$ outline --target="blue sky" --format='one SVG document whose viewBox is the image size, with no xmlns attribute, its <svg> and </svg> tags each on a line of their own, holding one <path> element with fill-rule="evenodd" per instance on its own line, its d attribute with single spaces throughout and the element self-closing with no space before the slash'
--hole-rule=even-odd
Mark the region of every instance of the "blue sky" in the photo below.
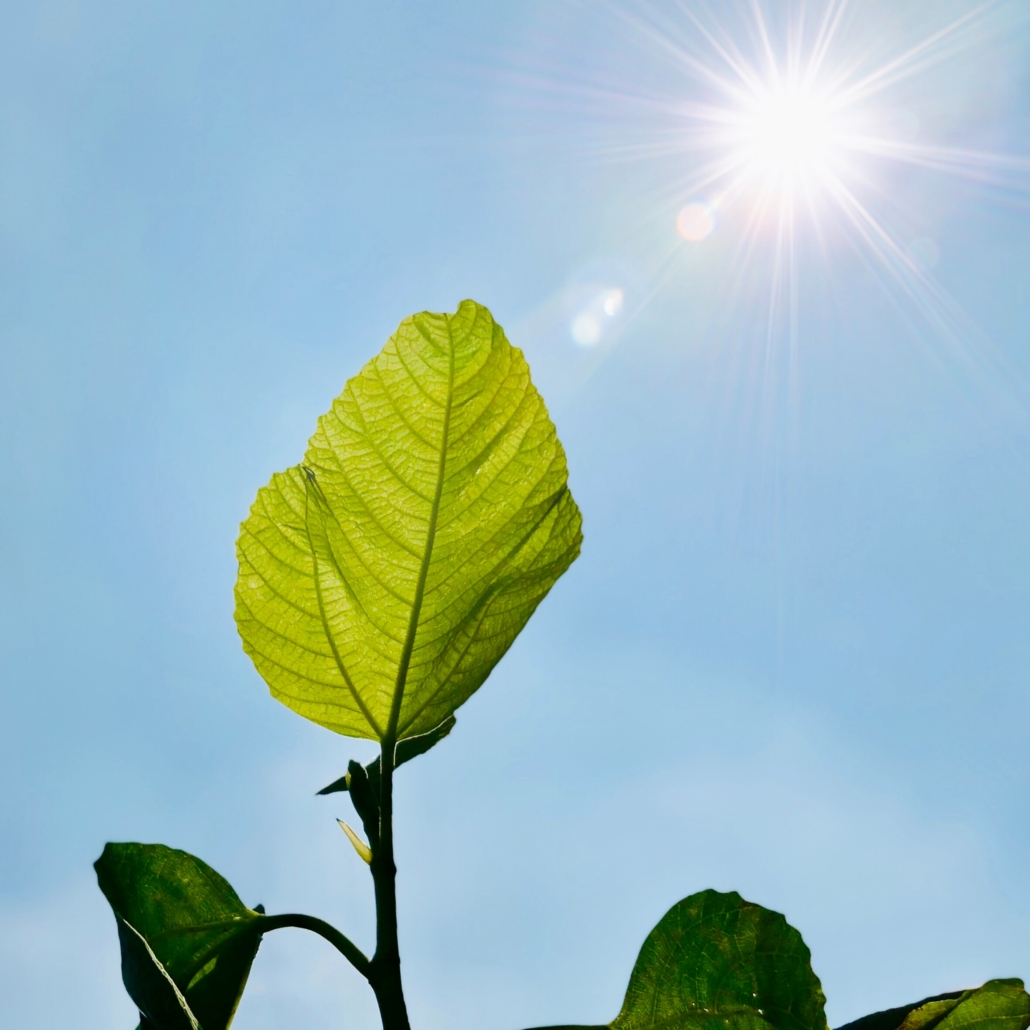
<svg viewBox="0 0 1030 1030">
<path fill-rule="evenodd" d="M 246 903 L 319 914 L 371 945 L 371 883 L 334 822 L 348 803 L 312 794 L 370 748 L 308 724 L 274 702 L 241 651 L 232 621 L 235 533 L 259 485 L 300 458 L 316 418 L 407 313 L 479 299 L 526 352 L 568 452 L 572 487 L 584 514 L 585 550 L 441 746 L 398 774 L 401 942 L 412 1021 L 423 1030 L 496 1030 L 613 1018 L 642 937 L 675 900 L 711 885 L 783 911 L 811 945 L 834 1026 L 871 1010 L 1000 976 L 1030 976 L 1027 718 L 1030 665 L 1030 313 L 1026 164 L 990 165 L 1004 183 L 875 161 L 861 167 L 862 198 L 928 277 L 915 298 L 825 210 L 798 232 L 796 318 L 769 318 L 768 231 L 747 261 L 739 207 L 696 244 L 676 235 L 676 212 L 701 197 L 684 188 L 700 158 L 656 146 L 677 130 L 675 107 L 700 87 L 655 39 L 697 39 L 687 17 L 705 6 L 583 2 L 149 3 L 52 0 L 0 5 L 0 570 L 0 835 L 0 989 L 13 1025 L 131 1028 L 135 1014 L 119 983 L 115 929 L 90 868 L 106 840 L 159 841 L 196 852 L 232 881 Z M 927 144 L 1023 157 L 1030 120 L 1030 33 L 1021 3 L 1001 3 L 956 36 L 951 50 L 878 101 Z M 375 1026 L 371 995 L 328 946 L 287 930 L 264 943 L 235 1027 Z M 974 4 L 854 0 L 833 54 L 872 67 L 974 9 Z M 747 10 L 727 4 L 716 12 L 730 38 L 748 40 Z M 584 347 L 571 332 L 583 314 L 600 319 L 600 340 Z M 613 289 L 624 298 L 616 316 L 596 314 Z"/>
</svg>

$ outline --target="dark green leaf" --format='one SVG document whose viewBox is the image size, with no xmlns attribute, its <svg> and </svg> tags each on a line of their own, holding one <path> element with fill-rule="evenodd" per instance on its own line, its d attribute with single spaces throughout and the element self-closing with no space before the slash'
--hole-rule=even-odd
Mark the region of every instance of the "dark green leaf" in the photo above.
<svg viewBox="0 0 1030 1030">
<path fill-rule="evenodd" d="M 455 716 L 451 715 L 435 727 L 426 733 L 404 739 L 398 742 L 395 749 L 395 768 L 427 751 L 449 735 L 456 722 Z M 380 793 L 381 769 L 381 757 L 377 757 L 366 767 L 370 789 L 374 797 L 378 798 Z"/>
<path fill-rule="evenodd" d="M 738 894 L 708 890 L 682 900 L 666 914 L 645 941 L 633 971 L 622 1010 L 610 1026 L 615 1030 L 738 1030 L 826 1030 L 823 992 L 810 964 L 810 952 L 797 931 L 779 914 L 743 900 Z"/>
<path fill-rule="evenodd" d="M 205 1030 L 225 1030 L 231 1022 L 260 942 L 261 915 L 243 905 L 231 887 L 219 874 L 193 855 L 159 845 L 109 843 L 95 865 L 99 884 L 118 920 L 124 984 L 145 1019 L 157 1030 L 190 1030 L 192 1017 Z M 180 1004 L 176 991 L 185 999 Z"/>
<path fill-rule="evenodd" d="M 338 792 L 347 792 L 349 789 L 349 779 L 350 775 L 349 772 L 339 778 L 317 792 L 317 796 L 326 795 Z"/>
<path fill-rule="evenodd" d="M 399 766 L 412 759 L 426 752 L 450 734 L 456 722 L 455 716 L 451 715 L 436 727 L 426 733 L 403 739 L 397 743 L 395 751 L 395 766 Z M 317 792 L 319 796 L 336 792 L 348 791 L 350 787 L 350 772 Z M 378 795 L 378 788 L 380 776 L 381 758 L 377 757 L 365 769 L 374 793 Z"/>
<path fill-rule="evenodd" d="M 380 828 L 380 803 L 379 790 L 380 784 L 377 777 L 374 787 L 365 768 L 355 761 L 350 761 L 348 771 L 350 796 L 355 809 L 359 815 L 366 832 L 369 845 L 374 852 L 378 847 Z"/>
<path fill-rule="evenodd" d="M 198 1030 L 199 1024 L 181 991 L 141 934 L 124 919 L 118 919 L 118 929 L 122 960 L 123 981 L 127 991 L 140 1012 L 142 1025 L 155 1027 L 159 1030 Z"/>
<path fill-rule="evenodd" d="M 395 750 L 395 766 L 397 767 L 426 752 L 449 735 L 456 723 L 455 715 L 450 715 L 435 727 L 425 733 L 405 738 L 398 741 Z"/>
</svg>

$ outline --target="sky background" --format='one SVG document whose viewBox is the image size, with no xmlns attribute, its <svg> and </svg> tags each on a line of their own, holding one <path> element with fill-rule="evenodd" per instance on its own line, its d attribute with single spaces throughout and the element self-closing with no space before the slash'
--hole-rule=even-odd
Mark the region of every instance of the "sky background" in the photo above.
<svg viewBox="0 0 1030 1030">
<path fill-rule="evenodd" d="M 236 528 L 270 473 L 299 461 L 317 417 L 406 315 L 478 299 L 526 352 L 568 453 L 571 486 L 584 514 L 584 551 L 440 747 L 398 773 L 397 821 L 401 935 L 409 1007 L 416 1030 L 499 1030 L 613 1018 L 642 938 L 675 900 L 712 886 L 784 912 L 810 945 L 833 1027 L 873 1010 L 1002 976 L 1030 977 L 1030 692 L 1030 193 L 1010 167 L 1007 188 L 919 169 L 869 164 L 863 195 L 902 246 L 920 257 L 949 306 L 914 301 L 829 215 L 799 234 L 796 338 L 767 327 L 770 267 L 763 242 L 747 262 L 732 218 L 694 245 L 675 234 L 691 154 L 646 154 L 648 141 L 677 130 L 673 107 L 698 87 L 640 25 L 657 13 L 689 37 L 685 7 L 553 0 L 397 2 L 3 0 L 0 10 L 0 993 L 12 1027 L 96 1030 L 136 1025 L 119 978 L 115 925 L 90 868 L 106 840 L 158 841 L 196 853 L 227 877 L 248 904 L 321 915 L 370 948 L 373 926 L 370 877 L 334 823 L 350 804 L 313 793 L 373 750 L 307 723 L 273 701 L 242 651 L 231 619 Z M 947 58 L 880 98 L 923 141 L 1025 156 L 1030 122 L 1030 37 L 1023 3 L 1001 3 Z M 235 1024 L 241 1030 L 376 1026 L 372 993 L 324 941 L 286 930 L 265 939 Z M 974 3 L 854 0 L 835 52 L 872 67 L 974 8 Z M 615 288 L 626 302 L 592 347 L 576 344 L 569 326 Z M 747 38 L 746 9 L 718 5 L 726 31 Z"/>
</svg>

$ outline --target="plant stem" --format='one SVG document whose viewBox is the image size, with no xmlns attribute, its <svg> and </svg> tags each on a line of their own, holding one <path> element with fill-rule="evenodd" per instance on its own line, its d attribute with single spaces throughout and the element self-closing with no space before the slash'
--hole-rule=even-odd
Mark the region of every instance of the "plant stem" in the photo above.
<svg viewBox="0 0 1030 1030">
<path fill-rule="evenodd" d="M 262 933 L 285 927 L 294 927 L 308 930 L 321 936 L 339 950 L 363 976 L 370 979 L 371 962 L 346 936 L 329 924 L 318 918 L 301 914 L 283 914 L 274 916 L 261 916 L 256 922 L 256 928 Z"/>
<path fill-rule="evenodd" d="M 395 758 L 395 735 L 388 732 L 382 743 L 380 798 L 380 828 L 378 846 L 373 849 L 371 868 L 374 883 L 377 918 L 377 946 L 368 971 L 368 978 L 377 998 L 384 1030 L 410 1030 L 402 986 L 397 926 L 396 890 L 396 868 L 394 860 L 392 821 L 392 782 Z"/>
</svg>

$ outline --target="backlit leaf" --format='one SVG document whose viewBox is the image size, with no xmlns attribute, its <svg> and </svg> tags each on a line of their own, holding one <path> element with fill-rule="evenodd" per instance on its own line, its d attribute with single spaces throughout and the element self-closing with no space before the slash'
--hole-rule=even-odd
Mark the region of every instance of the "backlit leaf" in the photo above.
<svg viewBox="0 0 1030 1030">
<path fill-rule="evenodd" d="M 275 697 L 306 718 L 346 735 L 382 740 L 394 719 L 397 739 L 425 733 L 438 726 L 481 685 L 548 591 L 579 553 L 580 515 L 568 489 L 565 455 L 521 352 L 511 346 L 486 309 L 468 300 L 452 315 L 423 313 L 406 319 L 383 349 L 345 388 L 312 436 L 303 464 L 277 474 L 259 493 L 239 536 L 236 618 L 244 646 Z"/>
</svg>

